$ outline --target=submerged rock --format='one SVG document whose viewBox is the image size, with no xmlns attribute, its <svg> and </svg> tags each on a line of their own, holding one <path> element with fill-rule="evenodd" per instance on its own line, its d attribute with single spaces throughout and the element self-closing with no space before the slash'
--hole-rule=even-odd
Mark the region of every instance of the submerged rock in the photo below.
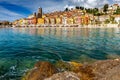
<svg viewBox="0 0 120 80">
<path fill-rule="evenodd" d="M 65 72 L 55 74 L 51 77 L 44 80 L 80 80 L 80 79 L 77 74 L 73 73 L 74 72 L 69 72 L 65 71 Z"/>
<path fill-rule="evenodd" d="M 35 65 L 35 66 L 32 70 L 27 73 L 27 75 L 22 79 L 25 80 L 44 80 L 46 78 L 51 76 L 57 72 L 57 70 L 51 63 L 47 62 L 37 62 Z"/>
</svg>

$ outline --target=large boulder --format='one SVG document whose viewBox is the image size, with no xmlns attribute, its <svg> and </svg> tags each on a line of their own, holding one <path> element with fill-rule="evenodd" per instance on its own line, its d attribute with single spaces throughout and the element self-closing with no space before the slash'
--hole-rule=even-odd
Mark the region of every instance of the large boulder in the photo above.
<svg viewBox="0 0 120 80">
<path fill-rule="evenodd" d="M 80 66 L 76 69 L 73 70 L 73 72 L 74 72 L 81 78 L 79 79 L 86 80 L 120 80 L 120 59 L 115 59 L 113 60 L 107 60 L 97 61 L 94 63 L 86 65 Z M 76 63 L 75 65 L 77 65 Z"/>
<path fill-rule="evenodd" d="M 70 72 L 64 71 L 66 72 L 63 72 L 55 74 L 49 78 L 44 79 L 46 80 L 80 80 L 80 79 L 77 74 L 73 73 L 74 72 Z"/>
<path fill-rule="evenodd" d="M 98 80 L 120 80 L 120 59 L 113 59 L 115 60 L 110 60 L 98 61 L 92 64 L 93 72 L 95 74 L 95 78 L 93 79 Z"/>
<path fill-rule="evenodd" d="M 67 62 L 61 61 L 57 61 L 55 65 L 57 67 L 59 71 L 60 72 L 67 71 L 71 71 L 71 65 Z"/>
<path fill-rule="evenodd" d="M 57 73 L 57 70 L 51 63 L 47 62 L 38 62 L 34 65 L 36 66 L 30 71 L 29 71 L 23 79 L 24 80 L 43 80 L 48 77 L 52 76 L 53 74 Z"/>
<path fill-rule="evenodd" d="M 95 75 L 93 74 L 92 67 L 88 65 L 84 65 L 80 63 L 74 62 L 65 62 L 59 61 L 57 64 L 57 68 L 59 68 L 61 72 L 62 71 L 70 71 L 76 73 L 81 80 L 93 80 L 93 79 Z"/>
</svg>

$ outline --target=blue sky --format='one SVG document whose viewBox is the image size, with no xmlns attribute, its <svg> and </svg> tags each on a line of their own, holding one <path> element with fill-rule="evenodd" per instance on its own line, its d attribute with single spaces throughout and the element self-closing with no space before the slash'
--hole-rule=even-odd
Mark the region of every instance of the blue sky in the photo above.
<svg viewBox="0 0 120 80">
<path fill-rule="evenodd" d="M 51 12 L 59 10 L 65 10 L 63 9 L 67 6 L 74 6 L 79 5 L 92 8 L 93 7 L 99 7 L 105 4 L 105 3 L 109 3 L 110 4 L 116 1 L 120 2 L 118 1 L 120 0 L 0 0 L 0 20 L 6 20 L 13 21 L 20 18 L 24 18 L 33 13 L 34 11 L 35 13 L 40 6 L 41 8 L 42 6 L 43 10 L 44 13 Z"/>
</svg>

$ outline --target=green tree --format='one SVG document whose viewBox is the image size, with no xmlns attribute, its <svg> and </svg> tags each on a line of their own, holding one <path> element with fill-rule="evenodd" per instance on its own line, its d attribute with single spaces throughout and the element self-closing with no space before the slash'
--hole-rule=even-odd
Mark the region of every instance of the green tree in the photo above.
<svg viewBox="0 0 120 80">
<path fill-rule="evenodd" d="M 1 25 L 2 25 L 1 21 L 0 24 Z"/>
<path fill-rule="evenodd" d="M 120 8 L 117 8 L 116 12 L 113 14 L 120 14 Z"/>
<path fill-rule="evenodd" d="M 80 9 L 83 10 L 84 10 L 84 7 L 80 6 Z"/>
<path fill-rule="evenodd" d="M 92 14 L 92 10 L 93 9 L 90 8 L 86 9 L 86 12 Z"/>
<path fill-rule="evenodd" d="M 98 12 L 94 14 L 94 16 L 98 16 L 102 15 L 102 14 Z"/>
<path fill-rule="evenodd" d="M 93 11 L 93 15 L 96 15 L 98 12 L 98 8 L 94 8 Z"/>
<path fill-rule="evenodd" d="M 103 8 L 103 11 L 107 14 L 108 9 L 109 5 L 107 4 L 105 4 Z"/>
<path fill-rule="evenodd" d="M 76 6 L 76 9 L 80 9 L 80 7 L 78 6 Z"/>
<path fill-rule="evenodd" d="M 69 11 L 68 7 L 67 9 L 66 7 L 65 11 Z"/>
<path fill-rule="evenodd" d="M 110 20 L 108 19 L 106 19 L 104 23 L 106 24 L 110 23 Z"/>
</svg>

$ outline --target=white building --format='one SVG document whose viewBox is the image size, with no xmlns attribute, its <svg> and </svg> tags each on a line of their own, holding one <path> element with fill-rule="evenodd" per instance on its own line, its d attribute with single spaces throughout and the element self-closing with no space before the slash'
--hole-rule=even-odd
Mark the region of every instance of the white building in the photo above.
<svg viewBox="0 0 120 80">
<path fill-rule="evenodd" d="M 99 17 L 99 19 L 102 23 L 103 22 L 108 19 L 110 19 L 110 16 L 108 15 L 103 15 Z"/>
<path fill-rule="evenodd" d="M 118 23 L 120 23 L 120 15 L 116 15 L 118 16 L 115 16 L 115 21 Z"/>
<path fill-rule="evenodd" d="M 27 18 L 31 19 L 32 18 L 34 17 L 33 13 L 31 16 L 30 14 Z"/>
<path fill-rule="evenodd" d="M 118 9 L 119 5 L 120 4 L 112 4 L 114 5 L 110 5 L 108 8 L 108 12 L 106 13 L 111 14 L 112 14 Z"/>
<path fill-rule="evenodd" d="M 67 23 L 67 17 L 63 17 L 62 23 L 66 25 Z"/>
<path fill-rule="evenodd" d="M 117 10 L 117 9 L 119 6 L 119 4 L 113 4 L 113 10 Z"/>
</svg>

